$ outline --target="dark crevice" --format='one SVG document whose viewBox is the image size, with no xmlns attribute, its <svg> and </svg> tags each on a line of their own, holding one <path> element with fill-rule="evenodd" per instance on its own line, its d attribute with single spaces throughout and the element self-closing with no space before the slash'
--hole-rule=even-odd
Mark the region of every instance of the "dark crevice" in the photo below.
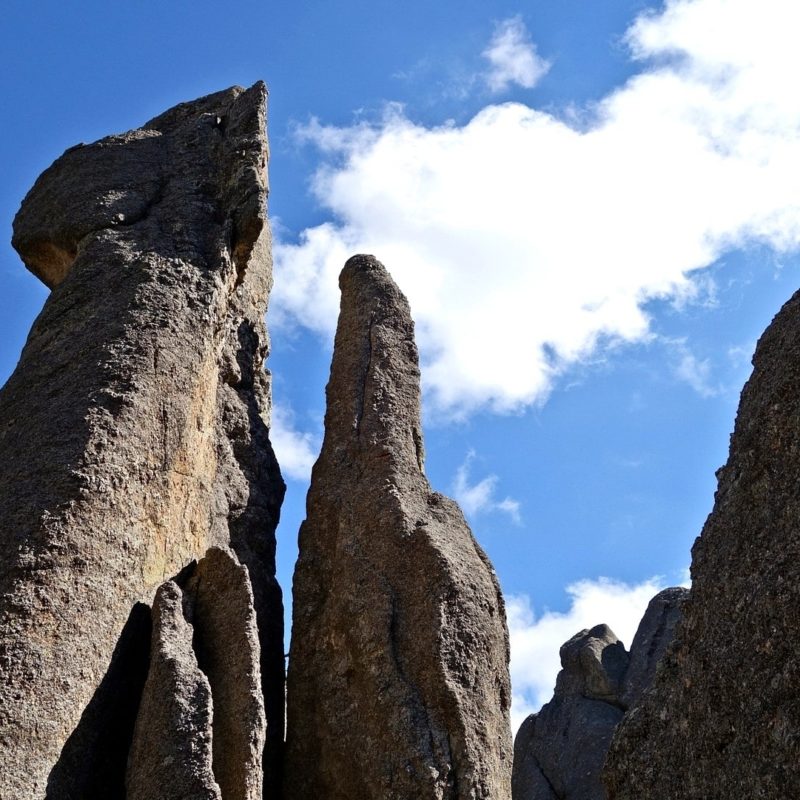
<svg viewBox="0 0 800 800">
<path fill-rule="evenodd" d="M 109 668 L 81 717 L 80 722 L 68 739 L 48 778 L 46 800 L 125 800 L 125 777 L 128 755 L 133 738 L 134 728 L 149 665 L 152 622 L 149 606 L 138 602 L 133 607 L 116 645 Z"/>
</svg>

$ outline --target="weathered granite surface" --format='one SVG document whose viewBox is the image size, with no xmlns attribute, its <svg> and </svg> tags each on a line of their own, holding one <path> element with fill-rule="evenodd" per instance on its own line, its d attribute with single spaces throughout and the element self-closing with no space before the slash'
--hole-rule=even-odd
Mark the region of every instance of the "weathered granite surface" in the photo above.
<svg viewBox="0 0 800 800">
<path fill-rule="evenodd" d="M 196 567 L 187 568 L 179 583 L 170 580 L 159 588 L 153 610 L 153 634 L 150 669 L 144 689 L 127 766 L 127 800 L 177 799 L 262 800 L 262 759 L 266 726 L 259 665 L 260 652 L 252 593 L 248 573 L 232 552 L 212 547 Z"/>
<path fill-rule="evenodd" d="M 149 622 L 138 603 L 152 603 L 155 589 L 215 545 L 232 548 L 250 573 L 261 640 L 261 665 L 269 723 L 267 769 L 279 763 L 283 724 L 282 598 L 274 577 L 274 531 L 284 487 L 269 442 L 270 384 L 262 365 L 269 345 L 263 319 L 271 282 L 270 236 L 266 218 L 265 86 L 259 83 L 248 90 L 233 88 L 171 109 L 140 129 L 70 149 L 39 177 L 15 219 L 13 243 L 28 267 L 53 290 L 28 338 L 19 364 L 0 396 L 0 798 L 111 797 L 122 790 L 126 756 L 148 660 Z"/>
<path fill-rule="evenodd" d="M 600 777 L 613 734 L 630 705 L 636 702 L 652 681 L 658 664 L 670 642 L 688 590 L 678 587 L 663 590 L 651 600 L 636 633 L 629 653 L 608 626 L 602 624 L 580 632 L 563 645 L 560 651 L 562 669 L 557 678 L 554 696 L 538 713 L 530 715 L 523 723 L 516 735 L 512 786 L 514 800 L 605 800 L 606 794 Z"/>
<path fill-rule="evenodd" d="M 605 777 L 612 800 L 678 800 L 742 797 L 751 800 L 800 797 L 800 649 L 796 646 L 800 635 L 800 331 L 800 296 L 798 292 L 786 303 L 760 339 L 753 360 L 754 370 L 742 393 L 727 464 L 719 472 L 714 508 L 693 548 L 691 592 L 676 631 L 675 644 L 662 663 L 653 685 L 619 728 L 610 751 Z"/>
<path fill-rule="evenodd" d="M 157 797 L 205 800 L 222 800 L 222 795 L 214 777 L 212 759 L 212 725 L 213 707 L 209 680 L 199 667 L 192 645 L 193 629 L 184 617 L 182 591 L 174 581 L 168 581 L 158 590 L 153 608 L 153 644 L 149 671 L 142 698 L 134 737 L 128 761 L 127 800 L 152 800 Z"/>
<path fill-rule="evenodd" d="M 382 265 L 369 255 L 350 258 L 340 277 L 342 301 L 330 379 L 323 449 L 313 471 L 294 582 L 293 629 L 288 676 L 287 798 L 406 800 L 410 798 L 506 798 L 510 797 L 511 745 L 509 710 L 508 640 L 503 602 L 495 575 L 454 502 L 432 491 L 423 472 L 418 355 L 408 303 Z"/>
</svg>

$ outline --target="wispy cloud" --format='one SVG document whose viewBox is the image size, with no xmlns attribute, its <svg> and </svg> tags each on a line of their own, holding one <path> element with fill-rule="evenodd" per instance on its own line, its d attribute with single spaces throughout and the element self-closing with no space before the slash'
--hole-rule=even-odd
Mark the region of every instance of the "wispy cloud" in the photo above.
<svg viewBox="0 0 800 800">
<path fill-rule="evenodd" d="M 700 359 L 692 352 L 684 338 L 668 340 L 668 347 L 672 350 L 675 361 L 673 367 L 674 375 L 681 381 L 686 383 L 699 395 L 704 398 L 717 397 L 723 390 L 721 385 L 714 382 L 712 372 L 712 365 L 709 358 Z"/>
<path fill-rule="evenodd" d="M 312 188 L 331 219 L 301 232 L 296 243 L 277 242 L 274 307 L 331 337 L 338 309 L 336 278 L 348 254 L 370 251 L 383 260 L 409 298 L 416 318 L 429 413 L 455 418 L 485 408 L 504 413 L 544 401 L 563 370 L 594 357 L 608 342 L 639 342 L 651 335 L 647 304 L 651 299 L 713 301 L 713 285 L 697 288 L 701 272 L 727 251 L 754 242 L 770 245 L 776 252 L 795 253 L 800 245 L 800 204 L 794 177 L 800 167 L 800 94 L 792 83 L 800 68 L 795 32 L 800 28 L 800 5 L 780 0 L 670 0 L 661 12 L 639 17 L 626 39 L 642 70 L 575 121 L 517 103 L 487 106 L 465 125 L 420 126 L 396 105 L 374 124 L 363 122 L 344 128 L 318 125 L 307 133 L 323 154 Z M 686 359 L 683 378 L 714 389 L 702 360 Z"/>
<path fill-rule="evenodd" d="M 533 88 L 550 68 L 550 63 L 539 56 L 537 50 L 521 17 L 516 16 L 497 23 L 492 39 L 482 55 L 490 64 L 485 76 L 485 80 L 492 92 L 498 93 L 507 90 L 513 83 L 525 88 Z"/>
<path fill-rule="evenodd" d="M 527 595 L 508 596 L 506 602 L 511 648 L 512 714 L 512 727 L 514 732 L 528 714 L 536 712 L 551 699 L 557 674 L 560 669 L 559 650 L 562 644 L 579 631 L 605 622 L 629 648 L 650 599 L 666 586 L 660 578 L 653 578 L 634 585 L 602 577 L 592 580 L 582 580 L 568 586 L 566 590 L 570 598 L 570 608 L 565 612 L 546 611 L 536 614 Z"/>
<path fill-rule="evenodd" d="M 472 465 L 476 457 L 475 450 L 470 450 L 465 460 L 457 470 L 452 489 L 455 498 L 467 516 L 473 516 L 481 513 L 500 512 L 507 514 L 515 524 L 521 524 L 520 502 L 508 496 L 501 500 L 496 500 L 496 490 L 499 478 L 493 473 L 472 484 L 470 474 Z"/>
<path fill-rule="evenodd" d="M 275 404 L 272 410 L 272 426 L 270 432 L 270 438 L 283 475 L 291 479 L 303 482 L 309 482 L 312 468 L 317 458 L 320 446 L 318 439 L 314 434 L 297 430 L 294 423 L 294 415 L 291 409 L 287 406 Z"/>
</svg>

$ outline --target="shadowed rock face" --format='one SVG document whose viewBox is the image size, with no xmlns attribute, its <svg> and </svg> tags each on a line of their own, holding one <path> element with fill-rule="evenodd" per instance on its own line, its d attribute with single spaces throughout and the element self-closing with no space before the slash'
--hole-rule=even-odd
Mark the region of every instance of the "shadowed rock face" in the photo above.
<svg viewBox="0 0 800 800">
<path fill-rule="evenodd" d="M 536 714 L 530 715 L 522 724 L 515 739 L 513 778 L 513 800 L 605 800 L 606 794 L 601 779 L 601 772 L 613 734 L 629 706 L 637 701 L 653 680 L 657 665 L 671 641 L 688 589 L 670 588 L 662 591 L 651 600 L 635 636 L 629 654 L 608 625 L 601 625 L 578 633 L 562 646 L 560 653 L 562 669 L 558 676 L 553 699 Z"/>
<path fill-rule="evenodd" d="M 800 798 L 800 651 L 797 646 L 800 629 L 800 497 L 800 423 L 800 292 L 783 307 L 759 341 L 753 360 L 754 371 L 742 394 L 727 465 L 720 470 L 714 508 L 693 548 L 691 592 L 676 632 L 676 643 L 662 663 L 653 686 L 620 727 L 611 748 L 605 778 L 613 800 L 692 798 Z"/>
<path fill-rule="evenodd" d="M 268 439 L 270 379 L 262 367 L 269 343 L 262 320 L 272 279 L 266 201 L 265 86 L 258 84 L 248 90 L 233 88 L 169 110 L 140 129 L 68 150 L 37 180 L 15 220 L 13 242 L 28 267 L 53 290 L 31 332 L 17 369 L 0 394 L 0 792 L 2 798 L 113 797 L 121 785 L 148 645 L 146 631 L 131 623 L 136 602 L 151 603 L 155 589 L 215 545 L 232 548 L 250 573 L 261 641 L 261 664 L 269 724 L 266 768 L 278 763 L 283 732 L 282 598 L 274 578 L 274 531 L 284 487 Z M 119 716 L 118 686 L 126 686 L 134 696 Z M 103 753 L 104 732 L 120 725 L 114 734 L 115 752 Z"/>
<path fill-rule="evenodd" d="M 288 679 L 288 720 L 286 796 L 298 800 L 445 798 L 508 798 L 510 794 L 511 746 L 509 723 L 508 641 L 502 600 L 494 571 L 469 530 L 456 504 L 431 490 L 422 470 L 418 356 L 408 304 L 381 264 L 368 255 L 349 260 L 341 275 L 342 302 L 329 385 L 325 440 L 313 472 L 294 583 L 293 630 Z"/>
</svg>

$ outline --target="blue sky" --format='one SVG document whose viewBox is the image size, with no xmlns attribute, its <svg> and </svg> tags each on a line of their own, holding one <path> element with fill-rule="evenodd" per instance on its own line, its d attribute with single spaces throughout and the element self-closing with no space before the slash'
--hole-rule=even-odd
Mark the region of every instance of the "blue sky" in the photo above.
<svg viewBox="0 0 800 800">
<path fill-rule="evenodd" d="M 459 498 L 479 540 L 493 559 L 509 603 L 516 719 L 548 698 L 557 666 L 558 645 L 579 629 L 605 620 L 628 643 L 646 601 L 659 587 L 684 581 L 692 543 L 713 503 L 714 471 L 724 462 L 738 398 L 756 339 L 796 286 L 800 235 L 800 97 L 792 84 L 800 61 L 793 38 L 800 14 L 792 0 L 733 0 L 502 2 L 312 2 L 291 4 L 186 2 L 78 3 L 11 1 L 4 6 L 2 96 L 6 110 L 0 136 L 5 175 L 0 191 L 0 380 L 9 375 L 47 291 L 24 269 L 8 243 L 12 216 L 37 175 L 68 146 L 134 127 L 172 104 L 228 86 L 265 79 L 270 89 L 271 211 L 276 238 L 276 283 L 270 315 L 276 400 L 275 442 L 290 487 L 279 535 L 279 577 L 288 597 L 309 468 L 320 445 L 323 397 L 338 299 L 334 278 L 348 254 L 368 250 L 382 259 L 411 300 L 422 352 L 429 479 L 436 488 Z"/>
</svg>

